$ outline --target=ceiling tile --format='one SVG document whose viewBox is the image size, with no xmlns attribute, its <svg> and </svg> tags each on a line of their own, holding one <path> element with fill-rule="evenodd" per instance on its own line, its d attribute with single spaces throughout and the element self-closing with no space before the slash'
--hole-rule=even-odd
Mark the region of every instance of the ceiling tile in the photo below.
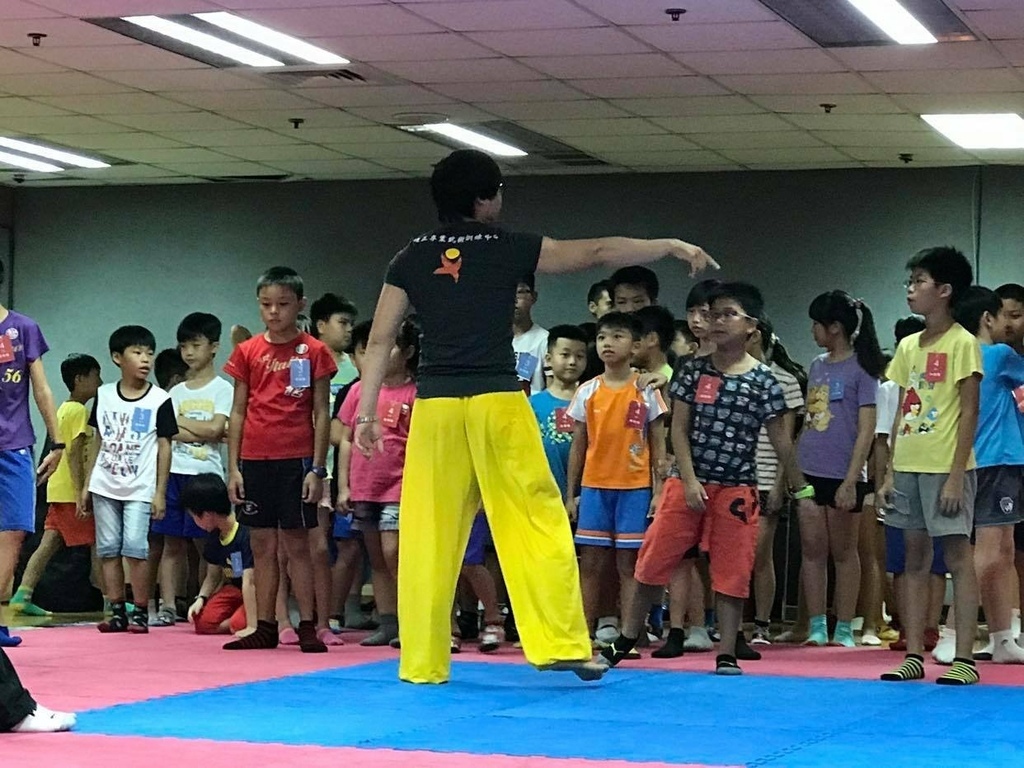
<svg viewBox="0 0 1024 768">
<path fill-rule="evenodd" d="M 970 25 L 990 39 L 995 40 L 1018 38 L 1024 37 L 1024 8 L 1016 7 L 1003 9 L 970 11 L 965 14 Z"/>
<path fill-rule="evenodd" d="M 669 52 L 718 51 L 739 51 L 781 49 L 814 48 L 816 44 L 793 27 L 781 20 L 752 23 L 703 24 L 686 25 L 677 24 L 650 26 L 626 26 L 627 31 L 661 50 Z"/>
<path fill-rule="evenodd" d="M 366 5 L 385 5 L 391 0 L 216 0 L 217 4 L 229 9 L 238 10 L 306 8 Z"/>
<path fill-rule="evenodd" d="M 452 32 L 437 32 L 427 34 L 383 35 L 310 39 L 313 43 L 351 59 L 364 62 L 407 61 L 419 61 L 441 59 L 468 59 L 493 57 L 495 52 L 471 41 L 463 35 Z"/>
<path fill-rule="evenodd" d="M 268 146 L 226 147 L 218 149 L 222 154 L 250 161 L 264 162 L 304 160 L 334 160 L 343 157 L 339 153 L 315 144 L 288 144 L 290 145 Z"/>
<path fill-rule="evenodd" d="M 748 97 L 751 101 L 769 110 L 782 113 L 796 113 L 819 114 L 824 113 L 821 104 L 834 104 L 834 114 L 873 114 L 896 113 L 904 111 L 890 96 L 882 94 L 832 94 L 755 94 Z"/>
<path fill-rule="evenodd" d="M 103 169 L 75 169 L 74 174 L 79 177 L 90 179 L 97 182 L 109 179 L 125 180 L 136 179 L 150 179 L 168 176 L 170 172 L 165 169 L 143 164 L 133 163 L 135 164 L 119 164 Z"/>
<path fill-rule="evenodd" d="M 556 137 L 597 136 L 638 135 L 663 134 L 666 130 L 653 122 L 640 118 L 623 118 L 621 119 L 575 120 L 553 120 L 523 121 L 522 125 L 543 134 Z"/>
<path fill-rule="evenodd" d="M 358 106 L 346 108 L 347 113 L 367 120 L 386 123 L 403 122 L 433 122 L 446 120 L 479 121 L 493 119 L 487 104 L 488 111 L 460 102 L 450 101 L 445 103 L 404 105 Z"/>
<path fill-rule="evenodd" d="M 512 120 L 543 119 L 595 119 L 631 116 L 626 112 L 602 100 L 571 100 L 573 101 L 537 102 L 507 102 L 488 104 L 487 111 Z"/>
<path fill-rule="evenodd" d="M 831 53 L 854 70 L 867 71 L 958 69 L 979 69 L 999 67 L 1006 65 L 998 49 L 986 41 L 963 41 L 926 45 L 863 46 L 831 49 Z"/>
<path fill-rule="evenodd" d="M 821 49 L 806 48 L 800 49 L 773 51 L 741 51 L 721 52 L 707 51 L 674 54 L 675 58 L 696 72 L 708 75 L 751 74 L 778 74 L 832 72 L 845 71 L 847 68 Z"/>
<path fill-rule="evenodd" d="M 61 16 L 59 12 L 48 9 L 37 3 L 24 2 L 21 0 L 5 0 L 0 5 L 0 19 L 6 20 L 27 19 L 43 19 L 57 17 Z"/>
<path fill-rule="evenodd" d="M 814 164 L 828 162 L 846 162 L 850 159 L 832 147 L 808 147 L 804 148 L 771 148 L 749 149 L 721 149 L 721 154 L 733 161 L 744 164 L 753 163 L 805 163 Z"/>
<path fill-rule="evenodd" d="M 178 148 L 126 149 L 112 150 L 110 154 L 133 162 L 163 164 L 161 163 L 201 163 L 208 162 L 213 163 L 224 162 L 231 159 L 222 154 L 208 149 L 195 147 Z"/>
<path fill-rule="evenodd" d="M 371 175 L 380 168 L 373 163 L 362 159 L 346 158 L 340 158 L 336 160 L 310 161 L 305 160 L 273 162 L 273 167 L 285 171 L 298 174 L 309 173 L 317 174 L 330 173 L 359 174 L 363 173 Z"/>
<path fill-rule="evenodd" d="M 938 76 L 932 71 L 902 71 L 865 73 L 864 77 L 880 89 L 888 93 L 898 94 L 907 93 L 967 93 L 1024 90 L 1024 82 L 1010 69 L 980 69 L 978 70 L 947 70 Z"/>
<path fill-rule="evenodd" d="M 875 90 L 858 75 L 851 73 L 823 73 L 817 74 L 762 75 L 734 75 L 720 76 L 715 79 L 726 87 L 743 94 L 783 94 L 806 93 L 870 93 Z"/>
<path fill-rule="evenodd" d="M 36 47 L 28 33 L 42 33 L 46 35 L 39 47 L 49 48 L 75 46 L 112 46 L 132 44 L 132 39 L 95 25 L 73 18 L 54 18 L 45 20 L 4 21 L 0 28 L 0 47 L 27 49 Z M 0 7 L 6 6 L 6 0 Z"/>
<path fill-rule="evenodd" d="M 305 141 L 312 141 L 319 144 L 365 143 L 414 142 L 419 144 L 422 140 L 398 129 L 387 126 L 337 126 L 321 129 L 308 129 L 304 127 L 295 133 L 306 137 Z M 313 134 L 314 130 L 318 133 Z"/>
<path fill-rule="evenodd" d="M 304 137 L 304 142 L 327 145 L 346 141 L 346 137 L 352 135 L 352 131 L 361 129 L 354 127 L 335 126 L 320 128 L 303 128 L 299 131 Z M 398 130 L 387 126 L 367 126 L 368 129 L 388 131 L 398 133 Z M 292 132 L 281 128 L 281 134 L 286 137 L 290 136 Z M 398 141 L 402 140 L 409 135 L 405 133 L 405 137 L 399 136 L 394 140 Z"/>
<path fill-rule="evenodd" d="M 155 134 L 139 132 L 120 132 L 107 134 L 77 134 L 73 135 L 55 134 L 44 134 L 41 138 L 71 148 L 100 151 L 124 149 L 180 148 L 191 142 L 181 142 Z"/>
<path fill-rule="evenodd" d="M 664 54 L 649 53 L 647 54 L 632 54 L 580 56 L 538 57 L 524 58 L 523 62 L 533 68 L 559 79 L 609 78 L 668 77 L 694 74 Z"/>
<path fill-rule="evenodd" d="M 459 31 L 543 30 L 562 28 L 596 27 L 604 25 L 605 21 L 583 10 L 577 5 L 566 0 L 476 0 L 472 2 L 417 3 L 410 8 L 417 14 L 425 17 L 448 29 Z"/>
<path fill-rule="evenodd" d="M 256 110 L 286 109 L 293 111 L 320 106 L 305 98 L 283 90 L 260 89 L 258 90 L 233 90 L 215 91 L 211 90 L 189 91 L 168 91 L 161 94 L 167 98 L 190 106 L 217 112 Z"/>
<path fill-rule="evenodd" d="M 223 130 L 238 129 L 247 127 L 237 122 L 208 112 L 197 111 L 154 115 L 136 115 L 108 116 L 106 120 L 131 128 L 144 131 L 205 130 Z"/>
<path fill-rule="evenodd" d="M 836 161 L 789 162 L 779 161 L 769 161 L 765 162 L 753 161 L 743 163 L 746 170 L 760 171 L 815 171 L 825 169 L 863 168 L 863 162 L 852 159 Z"/>
<path fill-rule="evenodd" d="M 289 135 L 313 129 L 365 125 L 367 121 L 360 117 L 341 110 L 314 106 L 300 110 L 266 110 L 224 111 L 223 116 L 246 124 L 233 123 L 229 126 L 236 129 L 253 126 L 284 132 Z M 292 117 L 304 120 L 299 129 L 295 129 L 289 121 Z"/>
<path fill-rule="evenodd" d="M 1024 40 L 1014 40 L 996 41 L 993 43 L 1004 57 L 1013 65 L 1019 67 L 1024 66 Z"/>
<path fill-rule="evenodd" d="M 938 94 L 896 94 L 892 98 L 906 109 L 917 114 L 976 112 L 1024 112 L 1024 92 L 995 93 L 970 93 L 955 92 Z"/>
<path fill-rule="evenodd" d="M 274 167 L 243 161 L 228 161 L 213 163 L 160 163 L 159 167 L 181 174 L 200 177 L 262 176 L 279 174 L 281 170 Z"/>
<path fill-rule="evenodd" d="M 189 106 L 150 94 L 137 92 L 133 93 L 103 94 L 99 95 L 49 96 L 35 97 L 40 101 L 56 107 L 78 113 L 96 115 L 155 114 L 190 111 Z"/>
<path fill-rule="evenodd" d="M 787 116 L 788 121 L 803 128 L 818 131 L 900 131 L 933 130 L 916 115 L 904 114 L 890 114 L 858 115 L 834 113 L 813 115 L 805 114 L 792 114 Z"/>
<path fill-rule="evenodd" d="M 764 131 L 762 132 L 709 133 L 694 134 L 690 137 L 700 145 L 710 149 L 748 149 L 813 147 L 822 146 L 826 143 L 804 131 Z"/>
<path fill-rule="evenodd" d="M 149 92 L 211 90 L 219 91 L 228 90 L 244 90 L 266 86 L 266 81 L 257 79 L 257 74 L 248 75 L 241 69 L 230 72 L 212 67 L 200 69 L 146 70 L 104 71 L 101 76 L 107 81 Z"/>
<path fill-rule="evenodd" d="M 23 117 L 49 115 L 68 115 L 67 111 L 40 102 L 18 97 L 0 97 L 0 117 Z"/>
<path fill-rule="evenodd" d="M 864 130 L 860 131 L 830 131 L 814 132 L 815 136 L 834 146 L 888 147 L 901 148 L 930 147 L 950 147 L 954 146 L 950 140 L 933 130 L 927 131 L 883 131 Z"/>
<path fill-rule="evenodd" d="M 578 4 L 616 24 L 623 25 L 644 25 L 685 26 L 721 22 L 749 22 L 776 21 L 778 16 L 756 0 L 688 0 L 685 4 L 686 12 L 678 22 L 673 22 L 665 13 L 666 4 L 665 0 L 630 0 L 626 2 L 619 0 L 576 0 Z"/>
<path fill-rule="evenodd" d="M 249 147 L 271 145 L 294 144 L 302 141 L 299 135 L 302 131 L 296 131 L 294 138 L 286 134 L 255 128 L 248 128 L 237 130 L 211 131 L 167 131 L 161 132 L 161 137 L 194 145 L 212 148 L 227 147 Z M 152 134 L 138 134 L 143 136 Z"/>
<path fill-rule="evenodd" d="M 654 135 L 607 135 L 570 137 L 565 141 L 570 145 L 588 152 L 604 153 L 622 151 L 646 151 L 653 152 L 686 151 L 700 149 L 699 145 L 680 136 L 668 134 Z"/>
<path fill-rule="evenodd" d="M 638 98 L 615 99 L 611 103 L 636 115 L 655 117 L 664 117 L 704 115 L 750 114 L 766 111 L 751 100 L 740 96 L 728 95 L 726 96 L 692 97 Z"/>
<path fill-rule="evenodd" d="M 246 13 L 246 17 L 286 33 L 301 37 L 331 37 L 418 34 L 444 31 L 441 27 L 396 5 L 377 5 L 271 10 L 256 10 Z"/>
<path fill-rule="evenodd" d="M 926 162 L 936 163 L 941 162 L 956 162 L 976 160 L 973 154 L 956 147 L 918 147 L 913 149 L 913 160 L 909 165 L 899 160 L 900 151 L 890 147 L 842 147 L 845 153 L 856 159 L 864 161 L 895 161 L 902 165 L 907 165 L 911 166 Z"/>
<path fill-rule="evenodd" d="M 419 159 L 428 162 L 435 162 L 451 153 L 451 148 L 428 140 L 422 140 L 414 142 L 347 143 L 329 145 L 330 148 L 342 154 L 353 157 L 381 160 L 388 164 L 387 160 L 400 159 Z"/>
<path fill-rule="evenodd" d="M 223 10 L 209 0 L 31 0 L 38 5 L 70 15 L 81 17 L 125 16 L 150 13 L 171 14 Z"/>
<path fill-rule="evenodd" d="M 337 107 L 417 104 L 444 103 L 449 99 L 423 87 L 411 85 L 381 86 L 358 85 L 303 89 L 302 93 L 306 98 L 319 103 Z M 493 84 L 485 84 L 489 88 L 493 88 Z"/>
<path fill-rule="evenodd" d="M 128 129 L 93 117 L 73 115 L 65 116 L 9 117 L 0 119 L 0 129 L 29 135 L 52 134 L 72 134 L 113 133 L 120 131 L 127 131 Z"/>
<path fill-rule="evenodd" d="M 469 37 L 482 45 L 510 56 L 519 57 L 528 57 L 532 56 L 547 57 L 571 55 L 593 55 L 596 51 L 604 54 L 649 53 L 651 48 L 617 28 L 598 28 L 563 30 L 546 29 L 530 31 L 485 32 L 469 33 Z"/>
<path fill-rule="evenodd" d="M 757 131 L 776 131 L 795 130 L 794 126 L 774 114 L 763 113 L 759 114 L 749 114 L 714 116 L 702 116 L 667 118 L 650 118 L 652 122 L 674 133 L 711 133 Z"/>
<path fill-rule="evenodd" d="M 31 56 L 40 60 L 95 74 L 108 70 L 188 69 L 207 67 L 203 63 L 150 45 L 140 44 L 129 45 L 50 48 L 28 49 Z"/>
<path fill-rule="evenodd" d="M 60 71 L 64 68 L 53 63 L 37 59 L 17 52 L 0 49 L 0 75 L 14 75 L 26 73 L 53 72 Z M 6 90 L 4 82 L 0 80 L 0 88 Z"/>
<path fill-rule="evenodd" d="M 63 71 L 35 74 L 5 75 L 0 83 L 0 89 L 12 94 L 24 96 L 59 96 L 72 94 L 79 95 L 126 92 L 131 90 L 126 86 L 80 72 Z"/>
<path fill-rule="evenodd" d="M 448 97 L 472 103 L 485 104 L 492 102 L 504 102 L 512 100 L 523 101 L 543 101 L 579 99 L 586 99 L 587 95 L 582 92 L 562 83 L 554 81 L 523 81 L 525 82 L 437 84 L 433 90 Z"/>
<path fill-rule="evenodd" d="M 569 84 L 591 95 L 603 98 L 625 98 L 637 96 L 657 97 L 726 95 L 728 91 L 712 80 L 701 76 L 685 76 L 668 78 L 611 78 L 576 80 L 569 81 Z"/>
<path fill-rule="evenodd" d="M 707 150 L 696 149 L 687 151 L 671 151 L 661 152 L 649 151 L 605 152 L 601 154 L 602 159 L 621 165 L 636 168 L 644 168 L 662 166 L 683 166 L 688 167 L 714 165 L 719 165 L 727 161 L 723 156 Z"/>
<path fill-rule="evenodd" d="M 451 82 L 501 82 L 507 80 L 537 80 L 546 79 L 544 74 L 508 58 L 487 58 L 489 59 L 424 61 L 416 62 L 385 62 L 378 65 L 379 69 L 418 84 L 427 84 Z"/>
</svg>

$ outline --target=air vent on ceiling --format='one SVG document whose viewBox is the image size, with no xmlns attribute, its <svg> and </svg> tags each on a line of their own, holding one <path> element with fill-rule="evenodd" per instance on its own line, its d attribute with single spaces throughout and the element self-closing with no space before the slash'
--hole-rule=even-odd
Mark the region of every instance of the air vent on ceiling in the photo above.
<svg viewBox="0 0 1024 768">
<path fill-rule="evenodd" d="M 897 44 L 851 4 L 843 0 L 759 0 L 762 4 L 823 47 L 843 47 L 889 45 Z M 942 0 L 901 0 L 902 6 L 941 42 L 976 40 L 974 34 Z"/>
<path fill-rule="evenodd" d="M 374 70 L 360 68 L 360 72 L 350 67 L 340 68 L 306 67 L 290 67 L 277 69 L 262 69 L 256 74 L 284 87 L 296 87 L 306 85 L 362 85 L 371 84 L 378 85 L 390 82 L 389 78 Z"/>
</svg>

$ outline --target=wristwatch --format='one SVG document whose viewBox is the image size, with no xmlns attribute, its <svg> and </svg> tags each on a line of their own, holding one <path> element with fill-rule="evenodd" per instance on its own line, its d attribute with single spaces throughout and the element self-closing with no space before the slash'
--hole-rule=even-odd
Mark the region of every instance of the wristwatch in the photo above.
<svg viewBox="0 0 1024 768">
<path fill-rule="evenodd" d="M 50 450 L 66 450 L 66 444 L 62 442 L 53 442 L 50 446 Z"/>
<path fill-rule="evenodd" d="M 791 499 L 796 500 L 813 499 L 815 496 L 815 490 L 812 484 L 807 484 L 807 485 L 790 493 Z"/>
<path fill-rule="evenodd" d="M 317 466 L 313 465 L 309 471 L 321 479 L 325 479 L 328 474 L 326 466 Z"/>
<path fill-rule="evenodd" d="M 355 423 L 356 425 L 360 425 L 372 423 L 377 422 L 377 417 L 373 416 L 357 416 Z"/>
</svg>

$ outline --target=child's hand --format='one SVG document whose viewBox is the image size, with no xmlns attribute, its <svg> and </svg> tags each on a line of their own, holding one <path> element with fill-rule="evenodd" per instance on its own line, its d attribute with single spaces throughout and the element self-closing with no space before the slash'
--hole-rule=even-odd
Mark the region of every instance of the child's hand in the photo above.
<svg viewBox="0 0 1024 768">
<path fill-rule="evenodd" d="M 302 502 L 309 504 L 318 503 L 322 493 L 322 481 L 320 477 L 312 472 L 308 472 L 303 480 L 302 493 Z"/>
<path fill-rule="evenodd" d="M 331 489 L 331 483 L 326 481 L 322 483 L 322 494 L 319 503 L 319 507 L 326 510 L 331 511 L 335 508 L 332 502 L 330 493 Z"/>
<path fill-rule="evenodd" d="M 41 485 L 47 481 L 55 472 L 64 453 L 63 449 L 59 448 L 48 453 L 39 466 L 37 470 L 37 475 L 36 484 Z"/>
<path fill-rule="evenodd" d="M 568 517 L 571 522 L 576 522 L 578 518 L 578 499 L 575 497 L 569 497 L 565 502 L 565 507 Z"/>
<path fill-rule="evenodd" d="M 777 486 L 773 486 L 767 495 L 765 512 L 769 514 L 773 514 L 779 511 L 783 506 L 785 499 L 785 491 Z"/>
<path fill-rule="evenodd" d="M 338 512 L 344 514 L 351 512 L 351 495 L 350 488 L 346 485 L 339 485 L 339 488 L 336 503 L 334 508 Z"/>
<path fill-rule="evenodd" d="M 661 495 L 660 488 L 657 493 L 653 495 L 650 503 L 647 518 L 652 519 L 655 517 L 657 508 L 660 501 Z"/>
<path fill-rule="evenodd" d="M 939 505 L 940 514 L 946 517 L 955 517 L 959 515 L 962 509 L 964 490 L 964 483 L 962 478 L 954 478 L 951 474 L 944 484 L 940 494 Z"/>
<path fill-rule="evenodd" d="M 855 484 L 843 481 L 835 493 L 835 508 L 840 511 L 850 511 L 854 509 L 856 505 L 856 491 Z"/>
<path fill-rule="evenodd" d="M 245 498 L 244 483 L 241 471 L 234 468 L 229 474 L 228 485 L 228 491 L 229 499 L 234 506 L 243 503 Z"/>
<path fill-rule="evenodd" d="M 892 508 L 894 495 L 894 479 L 891 472 L 887 472 L 881 485 L 876 490 L 876 503 L 883 508 Z"/>
<path fill-rule="evenodd" d="M 83 488 L 76 501 L 76 517 L 79 519 L 85 519 L 91 514 L 91 496 L 87 488 Z"/>
<path fill-rule="evenodd" d="M 198 596 L 188 609 L 186 616 L 189 623 L 194 623 L 196 618 L 200 615 L 205 605 L 205 601 Z"/>
<path fill-rule="evenodd" d="M 640 389 L 645 389 L 649 387 L 656 389 L 660 389 L 668 383 L 668 378 L 664 375 L 658 372 L 647 372 L 640 375 L 637 381 L 637 387 Z"/>
<path fill-rule="evenodd" d="M 153 499 L 151 503 L 151 517 L 155 520 L 163 520 L 166 513 L 166 494 L 158 493 Z"/>
<path fill-rule="evenodd" d="M 692 511 L 702 512 L 706 509 L 707 494 L 704 488 L 699 482 L 693 483 L 684 483 L 684 494 L 687 505 Z"/>
<path fill-rule="evenodd" d="M 353 443 L 358 451 L 367 459 L 371 459 L 375 451 L 382 454 L 384 449 L 380 424 L 375 419 L 374 421 L 361 423 L 356 425 L 353 435 Z"/>
</svg>

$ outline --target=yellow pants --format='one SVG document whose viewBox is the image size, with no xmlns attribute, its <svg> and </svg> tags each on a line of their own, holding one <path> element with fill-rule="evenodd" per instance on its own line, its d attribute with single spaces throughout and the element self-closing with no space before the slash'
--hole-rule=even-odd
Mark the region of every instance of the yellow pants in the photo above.
<svg viewBox="0 0 1024 768">
<path fill-rule="evenodd" d="M 401 647 L 400 679 L 417 683 L 441 683 L 450 679 L 450 619 L 457 582 L 474 517 L 483 502 L 527 659 L 533 665 L 592 658 L 591 645 L 583 611 L 578 570 L 570 527 L 560 493 L 547 464 L 536 419 L 523 392 L 508 392 L 461 398 L 420 399 L 414 405 L 407 449 L 401 504 L 398 591 L 398 607 Z"/>
</svg>

